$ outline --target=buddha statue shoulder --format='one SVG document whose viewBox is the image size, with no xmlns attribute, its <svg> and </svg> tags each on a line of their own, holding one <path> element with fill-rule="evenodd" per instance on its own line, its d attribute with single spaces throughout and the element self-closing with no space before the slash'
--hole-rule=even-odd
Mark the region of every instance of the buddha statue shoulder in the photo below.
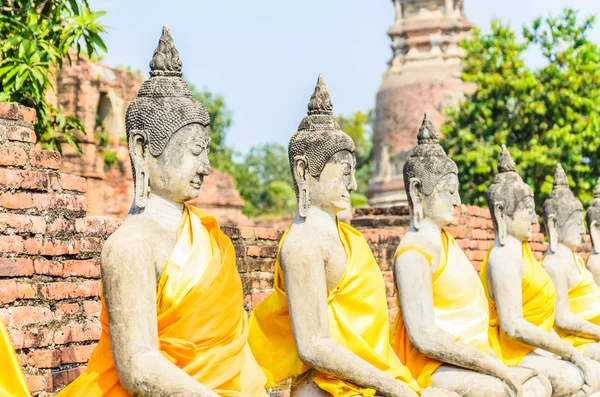
<svg viewBox="0 0 600 397">
<path fill-rule="evenodd" d="M 552 190 L 543 205 L 543 213 L 549 244 L 542 265 L 554 283 L 557 292 L 556 299 L 556 315 L 554 327 L 563 340 L 577 348 L 587 356 L 596 360 L 600 360 L 600 293 L 600 288 L 596 283 L 592 274 L 586 267 L 583 259 L 576 254 L 575 249 L 583 243 L 582 237 L 585 233 L 583 205 L 574 195 L 569 187 L 568 177 L 559 163 L 556 169 Z"/>
<path fill-rule="evenodd" d="M 516 365 L 536 369 L 551 381 L 554 396 L 580 396 L 589 395 L 598 390 L 598 372 L 593 361 L 586 357 L 577 349 L 562 340 L 553 329 L 555 317 L 556 290 L 551 279 L 534 255 L 528 241 L 532 235 L 537 219 L 533 192 L 516 171 L 516 165 L 507 149 L 503 145 L 498 164 L 498 171 L 487 193 L 487 200 L 495 230 L 496 238 L 482 265 L 480 275 L 490 306 L 490 343 L 497 357 L 508 365 Z"/>
<path fill-rule="evenodd" d="M 487 298 L 476 271 L 454 239 L 444 228 L 454 219 L 456 209 L 460 204 L 458 170 L 456 165 L 446 154 L 438 142 L 438 134 L 427 112 L 418 134 L 418 143 L 404 165 L 404 177 L 412 223 L 395 253 L 394 271 L 400 306 L 392 334 L 392 345 L 399 357 L 417 378 L 421 387 L 431 386 L 456 392 L 461 396 L 550 396 L 552 391 L 549 381 L 535 371 L 518 367 L 510 368 L 495 357 L 488 336 L 489 315 Z"/>
<path fill-rule="evenodd" d="M 336 214 L 349 206 L 350 192 L 356 188 L 354 144 L 351 138 L 341 130 L 333 114 L 331 100 L 322 76 L 320 76 L 308 106 L 308 114 L 301 122 L 297 132 L 291 137 L 288 149 L 290 165 L 297 198 L 297 211 L 293 222 L 281 239 L 275 268 L 274 283 L 275 291 L 254 309 L 250 318 L 250 345 L 257 360 L 267 377 L 267 387 L 272 387 L 287 379 L 292 379 L 291 395 L 295 397 L 314 396 L 391 396 L 450 395 L 440 391 L 421 391 L 407 368 L 398 360 L 389 343 L 389 318 L 383 276 L 364 237 L 355 229 L 337 220 Z"/>
<path fill-rule="evenodd" d="M 592 250 L 586 261 L 586 267 L 592 274 L 597 285 L 600 285 L 600 207 L 600 177 L 594 190 L 594 199 L 588 208 L 586 215 L 586 220 L 592 245 Z"/>
<path fill-rule="evenodd" d="M 150 64 L 150 78 L 143 83 L 137 96 L 129 106 L 126 116 L 127 138 L 134 178 L 134 202 L 122 225 L 107 241 L 102 252 L 102 336 L 89 361 L 87 369 L 58 396 L 175 396 L 266 396 L 264 375 L 252 355 L 247 340 L 247 321 L 243 306 L 243 293 L 231 242 L 220 230 L 216 219 L 184 203 L 199 196 L 204 177 L 210 173 L 208 155 L 210 142 L 209 115 L 205 107 L 193 98 L 187 83 L 182 78 L 182 65 L 169 30 L 165 27 Z"/>
</svg>

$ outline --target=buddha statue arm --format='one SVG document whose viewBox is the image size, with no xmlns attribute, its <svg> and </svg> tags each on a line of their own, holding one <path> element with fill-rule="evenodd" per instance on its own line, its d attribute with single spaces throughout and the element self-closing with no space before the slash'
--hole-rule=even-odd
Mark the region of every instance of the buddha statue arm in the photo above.
<svg viewBox="0 0 600 397">
<path fill-rule="evenodd" d="M 581 352 L 569 344 L 561 340 L 559 336 L 551 332 L 546 332 L 525 320 L 523 315 L 521 283 L 522 275 L 522 259 L 516 256 L 504 257 L 502 261 L 497 260 L 491 254 L 488 263 L 488 270 L 501 328 L 506 335 L 521 342 L 553 353 L 572 363 L 581 369 L 587 385 L 592 385 L 595 378 L 589 363 Z"/>
<path fill-rule="evenodd" d="M 569 302 L 568 270 L 561 264 L 555 263 L 551 264 L 546 261 L 544 267 L 553 282 L 557 292 L 557 296 L 555 308 L 556 312 L 555 325 L 556 327 L 571 333 L 588 338 L 600 341 L 600 327 L 575 315 L 570 311 Z"/>
<path fill-rule="evenodd" d="M 457 340 L 450 334 L 436 326 L 435 321 L 431 274 L 431 267 L 423 255 L 415 251 L 409 251 L 398 257 L 394 267 L 397 286 L 401 304 L 403 317 L 410 340 L 414 347 L 423 354 L 440 361 L 500 378 L 518 395 L 521 388 L 521 383 L 515 376 L 511 370 L 499 360 Z"/>
<path fill-rule="evenodd" d="M 218 397 L 215 393 L 194 379 L 168 360 L 160 353 L 157 327 L 156 288 L 157 288 L 155 267 L 153 263 L 152 247 L 136 238 L 121 234 L 115 234 L 107 241 L 102 253 L 102 270 L 103 292 L 107 308 L 111 347 L 115 366 L 121 385 L 134 396 L 162 396 L 179 395 L 203 397 Z"/>
<path fill-rule="evenodd" d="M 280 254 L 281 264 L 283 271 L 291 322 L 299 357 L 305 364 L 316 370 L 364 387 L 375 389 L 381 396 L 416 397 L 416 393 L 405 384 L 373 366 L 331 338 L 329 327 L 328 302 L 324 259 L 317 244 L 310 244 L 307 250 L 307 243 L 295 243 L 290 241 L 282 247 Z"/>
</svg>

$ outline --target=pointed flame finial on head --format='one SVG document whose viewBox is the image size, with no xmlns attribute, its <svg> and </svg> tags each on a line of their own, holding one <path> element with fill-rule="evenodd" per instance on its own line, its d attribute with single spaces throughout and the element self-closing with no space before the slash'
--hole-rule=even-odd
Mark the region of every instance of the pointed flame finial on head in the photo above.
<svg viewBox="0 0 600 397">
<path fill-rule="evenodd" d="M 598 178 L 597 183 L 594 189 L 594 198 L 600 198 L 600 178 Z"/>
<path fill-rule="evenodd" d="M 497 168 L 498 172 L 500 173 L 515 172 L 516 168 L 516 165 L 509 151 L 505 144 L 503 143 L 501 153 L 499 157 Z"/>
<path fill-rule="evenodd" d="M 161 37 L 160 37 L 158 45 L 155 50 L 151 61 L 150 62 L 150 76 L 171 76 L 182 77 L 182 63 L 179 57 L 179 53 L 175 46 L 174 41 L 166 24 L 163 28 Z"/>
<path fill-rule="evenodd" d="M 308 114 L 311 115 L 317 114 L 328 115 L 333 115 L 333 108 L 330 95 L 329 93 L 322 74 L 319 74 L 317 84 L 308 104 Z"/>
<path fill-rule="evenodd" d="M 431 119 L 429 111 L 426 111 L 424 115 L 423 121 L 418 133 L 418 144 L 437 144 L 439 141 L 439 137 L 436 129 Z"/>
<path fill-rule="evenodd" d="M 557 164 L 553 183 L 553 191 L 554 189 L 565 188 L 569 189 L 569 185 L 568 178 L 561 164 Z"/>
</svg>

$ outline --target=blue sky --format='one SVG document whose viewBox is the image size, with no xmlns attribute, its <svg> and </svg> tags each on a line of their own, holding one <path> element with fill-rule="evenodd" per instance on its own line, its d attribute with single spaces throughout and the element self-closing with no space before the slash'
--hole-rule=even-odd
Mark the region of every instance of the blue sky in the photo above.
<svg viewBox="0 0 600 397">
<path fill-rule="evenodd" d="M 394 9 L 391 0 L 258 0 L 254 1 L 194 0 L 163 1 L 147 0 L 90 0 L 92 9 L 108 11 L 103 21 L 109 28 L 105 39 L 109 51 L 102 62 L 113 66 L 124 64 L 140 70 L 148 78 L 148 63 L 160 35 L 162 25 L 168 24 L 182 59 L 185 76 L 197 87 L 204 87 L 223 95 L 234 116 L 234 123 L 227 138 L 227 144 L 245 153 L 251 146 L 273 141 L 286 145 L 305 113 L 318 73 L 323 73 L 331 93 L 335 114 L 346 114 L 374 107 L 376 93 L 391 54 L 390 41 L 386 33 L 394 18 Z M 600 0 L 464 0 L 468 20 L 486 29 L 493 18 L 499 18 L 519 28 L 536 17 L 559 12 L 564 6 L 580 10 L 583 15 L 600 14 Z M 538 55 L 532 52 L 526 61 L 533 65 L 541 63 Z M 600 44 L 600 29 L 595 28 L 592 38 Z"/>
</svg>

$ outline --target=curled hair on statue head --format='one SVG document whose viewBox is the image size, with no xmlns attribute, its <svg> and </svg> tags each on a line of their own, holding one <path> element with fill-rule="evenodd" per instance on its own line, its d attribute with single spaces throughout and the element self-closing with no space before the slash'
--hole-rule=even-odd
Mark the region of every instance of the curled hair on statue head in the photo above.
<svg viewBox="0 0 600 397">
<path fill-rule="evenodd" d="M 418 133 L 418 142 L 411 153 L 404 165 L 403 172 L 404 185 L 407 195 L 410 211 L 413 212 L 415 198 L 411 195 L 410 190 L 411 180 L 417 178 L 420 182 L 420 189 L 423 194 L 427 196 L 432 194 L 436 186 L 443 177 L 450 173 L 458 175 L 458 169 L 455 163 L 448 157 L 443 149 L 439 144 L 439 137 L 436 129 L 431 119 L 429 112 L 425 112 L 424 118 Z"/>
</svg>

